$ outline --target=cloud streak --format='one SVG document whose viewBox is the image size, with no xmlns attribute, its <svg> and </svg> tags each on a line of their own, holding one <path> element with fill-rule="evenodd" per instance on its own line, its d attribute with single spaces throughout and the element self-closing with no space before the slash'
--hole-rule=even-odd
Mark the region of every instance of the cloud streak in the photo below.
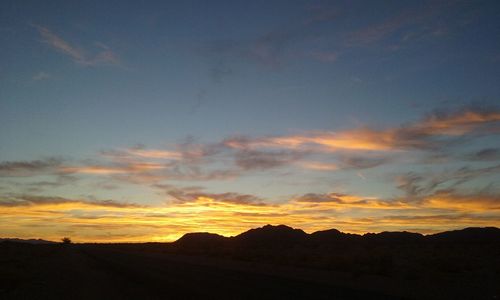
<svg viewBox="0 0 500 300">
<path fill-rule="evenodd" d="M 40 175 L 51 174 L 56 173 L 59 167 L 63 165 L 63 160 L 59 158 L 49 158 L 45 159 L 28 161 L 8 161 L 0 162 L 0 177 L 24 177 Z"/>
<path fill-rule="evenodd" d="M 73 204 L 81 204 L 99 207 L 129 208 L 138 208 L 142 206 L 134 204 L 118 202 L 114 200 L 91 200 L 71 199 L 60 197 L 28 195 L 11 195 L 9 196 L 2 196 L 0 199 L 0 206 L 21 206 L 44 205 Z"/>
<path fill-rule="evenodd" d="M 73 45 L 56 34 L 47 28 L 39 25 L 34 25 L 43 41 L 53 49 L 71 58 L 76 63 L 86 66 L 113 65 L 121 65 L 120 61 L 117 55 L 107 46 L 101 43 L 96 43 L 97 50 L 94 55 L 88 55 L 87 52 L 80 48 Z"/>
<path fill-rule="evenodd" d="M 478 135 L 497 134 L 500 126 L 500 111 L 481 109 L 464 109 L 453 112 L 432 114 L 420 121 L 403 126 L 384 129 L 374 129 L 365 127 L 340 131 L 312 131 L 297 135 L 281 136 L 256 138 L 240 137 L 225 139 L 224 144 L 228 147 L 240 149 L 271 148 L 299 149 L 313 151 L 335 152 L 341 150 L 374 151 L 428 150 L 438 149 L 451 143 L 449 139 Z"/>
</svg>

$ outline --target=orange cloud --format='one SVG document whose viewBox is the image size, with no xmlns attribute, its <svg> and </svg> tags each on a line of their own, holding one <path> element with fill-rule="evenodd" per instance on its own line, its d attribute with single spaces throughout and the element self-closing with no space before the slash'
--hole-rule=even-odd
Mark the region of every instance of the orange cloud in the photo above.
<svg viewBox="0 0 500 300">
<path fill-rule="evenodd" d="M 339 131 L 313 131 L 298 135 L 259 138 L 253 139 L 242 137 L 227 139 L 223 142 L 225 146 L 237 149 L 276 148 L 281 148 L 325 151 L 329 152 L 343 150 L 378 151 L 390 151 L 412 149 L 424 149 L 438 146 L 436 138 L 440 136 L 453 136 L 469 134 L 481 126 L 500 121 L 500 112 L 480 110 L 462 110 L 457 112 L 445 114 L 434 114 L 419 122 L 400 127 L 383 129 L 361 128 Z"/>
<path fill-rule="evenodd" d="M 269 205 L 255 205 L 255 196 L 230 193 L 210 194 L 199 193 L 189 201 L 153 206 L 141 206 L 111 201 L 97 201 L 75 200 L 56 197 L 24 196 L 16 200 L 26 202 L 19 205 L 0 205 L 0 221 L 2 225 L 2 235 L 29 238 L 43 238 L 57 240 L 63 235 L 70 235 L 74 241 L 104 241 L 109 242 L 132 241 L 173 241 L 186 232 L 209 231 L 229 236 L 237 234 L 250 228 L 269 224 L 286 224 L 303 229 L 308 232 L 332 228 L 336 228 L 346 232 L 358 232 L 411 229 L 422 232 L 432 232 L 454 227 L 479 226 L 500 226 L 498 199 L 492 196 L 488 198 L 457 197 L 450 195 L 439 195 L 417 204 L 411 204 L 400 201 L 334 193 L 324 194 L 308 194 L 293 198 L 288 202 Z M 453 197 L 459 201 L 453 202 Z"/>
<path fill-rule="evenodd" d="M 153 163 L 145 163 L 137 162 L 135 163 L 131 163 L 127 165 L 114 167 L 98 166 L 99 165 L 93 166 L 67 167 L 59 168 L 64 173 L 79 173 L 99 175 L 118 174 L 123 174 L 141 172 L 164 169 L 165 165 Z"/>
<path fill-rule="evenodd" d="M 315 161 L 305 161 L 303 162 L 299 162 L 298 165 L 304 168 L 313 170 L 326 171 L 337 170 L 338 168 L 337 164 L 323 162 Z"/>
<path fill-rule="evenodd" d="M 126 152 L 132 155 L 133 155 L 145 158 L 162 159 L 173 159 L 177 160 L 182 158 L 183 156 L 181 152 L 162 150 L 156 150 L 134 149 L 127 149 Z"/>
<path fill-rule="evenodd" d="M 428 208 L 432 208 L 468 212 L 481 212 L 496 211 L 500 210 L 500 196 L 496 195 L 491 195 L 478 193 L 473 195 L 463 195 L 444 191 L 440 191 L 426 198 L 423 205 Z"/>
</svg>

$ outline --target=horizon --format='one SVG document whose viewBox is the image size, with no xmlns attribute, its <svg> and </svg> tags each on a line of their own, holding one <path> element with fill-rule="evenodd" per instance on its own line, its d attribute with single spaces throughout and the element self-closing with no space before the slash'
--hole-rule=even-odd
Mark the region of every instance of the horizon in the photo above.
<svg viewBox="0 0 500 300">
<path fill-rule="evenodd" d="M 415 233 L 420 234 L 425 237 L 443 233 L 461 231 L 472 229 L 500 229 L 499 227 L 492 226 L 478 227 L 469 227 L 453 229 L 431 233 L 424 233 L 409 231 L 389 231 L 371 232 L 355 233 L 347 231 L 341 231 L 334 228 L 330 228 L 309 232 L 305 231 L 300 228 L 296 228 L 283 224 L 279 224 L 275 225 L 271 224 L 267 224 L 259 227 L 250 228 L 237 234 L 228 236 L 219 234 L 214 232 L 199 231 L 197 232 L 189 232 L 185 233 L 173 240 L 155 242 L 149 241 L 136 241 L 114 242 L 82 242 L 71 239 L 71 237 L 63 237 L 70 239 L 70 243 L 79 244 L 119 244 L 123 243 L 128 244 L 155 243 L 172 243 L 176 242 L 183 237 L 190 234 L 211 234 L 227 238 L 233 238 L 249 231 L 262 229 L 269 226 L 274 228 L 279 227 L 285 227 L 294 230 L 299 230 L 310 236 L 315 233 L 333 230 L 336 230 L 343 234 L 349 234 L 363 236 L 370 234 L 393 233 Z M 31 240 L 48 242 L 55 243 L 61 243 L 62 239 L 56 240 L 49 240 L 38 238 L 29 238 L 21 239 L 14 237 L 0 237 L 0 240 L 12 240 L 29 241 Z"/>
<path fill-rule="evenodd" d="M 6 0 L 0 8 L 0 76 L 0 235 L 23 239 L 36 238 L 57 241 L 66 236 L 77 242 L 171 242 L 189 232 L 207 232 L 230 236 L 267 224 L 283 224 L 309 233 L 333 228 L 349 233 L 404 231 L 428 234 L 470 227 L 500 227 L 500 46 L 500 1 L 457 2 L 453 1 L 364 2 L 360 1 L 236 1 L 152 3 L 93 1 L 84 3 L 55 1 L 48 4 L 35 1 L 22 2 Z"/>
</svg>

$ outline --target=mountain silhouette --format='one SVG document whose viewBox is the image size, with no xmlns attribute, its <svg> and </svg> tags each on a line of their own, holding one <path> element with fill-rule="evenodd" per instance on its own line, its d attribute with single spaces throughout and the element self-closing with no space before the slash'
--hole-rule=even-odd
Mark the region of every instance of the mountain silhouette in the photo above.
<svg viewBox="0 0 500 300">
<path fill-rule="evenodd" d="M 317 231 L 309 235 L 309 239 L 311 243 L 318 245 L 329 245 L 337 243 L 350 242 L 354 242 L 362 240 L 362 236 L 357 234 L 343 233 L 336 229 L 330 229 L 328 230 Z"/>
<path fill-rule="evenodd" d="M 56 242 L 44 240 L 42 239 L 28 239 L 10 238 L 0 238 L 0 242 L 13 242 L 18 243 L 37 244 L 52 244 L 56 243 Z"/>
<path fill-rule="evenodd" d="M 478 243 L 500 242 L 500 229 L 495 227 L 485 227 L 481 228 L 477 227 L 470 227 L 460 230 L 448 231 L 426 236 L 426 239 L 434 241 L 449 242 L 463 243 L 472 242 Z"/>
<path fill-rule="evenodd" d="M 277 248 L 288 247 L 293 245 L 302 244 L 307 240 L 308 234 L 300 229 L 296 229 L 283 225 L 274 226 L 270 225 L 259 228 L 251 229 L 232 238 L 232 242 L 243 247 L 264 247 Z"/>
<path fill-rule="evenodd" d="M 363 235 L 363 239 L 367 241 L 379 242 L 386 243 L 407 243 L 423 241 L 425 237 L 419 233 L 414 233 L 405 231 L 401 232 L 389 232 L 385 231 L 387 232 L 382 232 L 377 234 L 373 233 L 367 233 Z"/>
<path fill-rule="evenodd" d="M 330 246 L 338 244 L 350 244 L 354 243 L 373 244 L 397 244 L 418 243 L 441 242 L 472 243 L 479 243 L 500 242 L 500 229 L 495 227 L 474 227 L 428 235 L 404 231 L 398 232 L 367 233 L 363 235 L 356 234 L 344 233 L 336 229 L 332 229 L 320 231 L 309 234 L 300 229 L 295 229 L 285 225 L 266 225 L 262 227 L 251 229 L 238 235 L 229 238 L 216 234 L 208 233 L 204 232 L 200 233 L 187 233 L 173 244 L 186 248 L 196 248 L 225 246 L 241 248 L 283 248 L 297 246 L 307 247 L 310 246 Z"/>
<path fill-rule="evenodd" d="M 217 234 L 205 232 L 200 232 L 196 233 L 188 233 L 184 235 L 174 243 L 183 248 L 201 248 L 203 249 L 222 246 L 222 244 L 228 240 L 228 238 Z"/>
</svg>

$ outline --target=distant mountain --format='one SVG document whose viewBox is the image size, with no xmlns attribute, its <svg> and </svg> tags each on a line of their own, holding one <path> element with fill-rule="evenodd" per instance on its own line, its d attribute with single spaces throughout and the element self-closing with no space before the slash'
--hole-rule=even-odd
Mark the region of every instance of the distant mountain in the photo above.
<svg viewBox="0 0 500 300">
<path fill-rule="evenodd" d="M 232 238 L 232 242 L 240 246 L 257 247 L 270 247 L 275 248 L 288 247 L 293 245 L 302 244 L 307 241 L 308 234 L 300 229 L 296 229 L 283 225 L 274 226 L 270 225 L 259 228 L 251 229 Z"/>
<path fill-rule="evenodd" d="M 382 232 L 377 234 L 375 233 L 367 233 L 363 235 L 363 239 L 367 241 L 379 242 L 386 243 L 404 243 L 419 242 L 424 240 L 423 234 L 404 231 L 402 232 Z"/>
<path fill-rule="evenodd" d="M 328 229 L 330 230 L 317 231 L 309 235 L 309 239 L 312 243 L 317 244 L 329 244 L 340 243 L 348 241 L 359 241 L 362 239 L 362 235 L 355 234 L 343 233 L 336 229 Z"/>
<path fill-rule="evenodd" d="M 477 227 L 470 227 L 460 230 L 448 231 L 426 236 L 427 241 L 428 240 L 446 242 L 455 242 L 459 243 L 474 242 L 478 242 L 482 243 L 489 242 L 500 242 L 500 229 L 495 227 L 485 227 L 481 228 Z"/>
<path fill-rule="evenodd" d="M 39 244 L 55 244 L 56 242 L 44 240 L 42 239 L 28 239 L 10 238 L 0 238 L 0 242 L 13 242 L 20 243 Z"/>
<path fill-rule="evenodd" d="M 468 228 L 429 235 L 404 231 L 398 232 L 367 233 L 363 235 L 344 233 L 334 229 L 319 231 L 309 234 L 300 229 L 295 229 L 285 225 L 267 225 L 259 228 L 251 229 L 236 236 L 228 238 L 217 234 L 207 233 L 187 233 L 173 244 L 186 248 L 215 248 L 219 246 L 254 249 L 265 248 L 273 249 L 276 248 L 284 248 L 296 246 L 302 246 L 306 247 L 311 246 L 331 246 L 340 245 L 348 243 L 387 244 L 396 244 L 442 242 L 471 243 L 500 243 L 500 229 L 495 227 L 475 228 Z"/>
<path fill-rule="evenodd" d="M 205 232 L 200 232 L 196 233 L 188 233 L 184 235 L 174 243 L 183 248 L 209 248 L 213 247 L 220 246 L 229 239 L 229 238 L 216 234 Z"/>
</svg>

